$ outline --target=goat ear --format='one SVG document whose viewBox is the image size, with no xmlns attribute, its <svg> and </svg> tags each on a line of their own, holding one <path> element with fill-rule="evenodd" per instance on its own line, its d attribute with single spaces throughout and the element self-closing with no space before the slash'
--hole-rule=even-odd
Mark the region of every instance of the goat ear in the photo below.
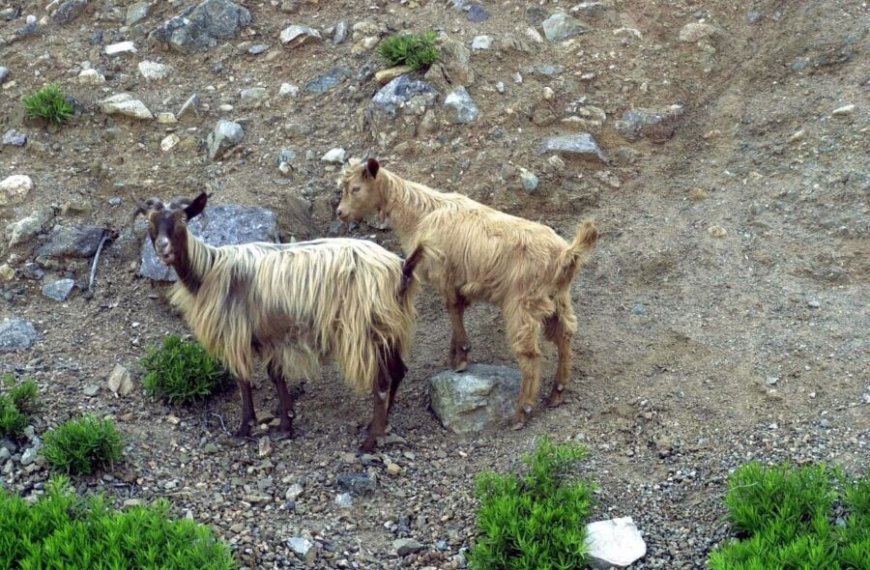
<svg viewBox="0 0 870 570">
<path fill-rule="evenodd" d="M 378 172 L 380 167 L 379 162 L 373 158 L 369 158 L 366 163 L 366 167 L 365 172 L 367 175 L 373 179 L 376 178 Z"/>
<path fill-rule="evenodd" d="M 203 211 L 207 204 L 208 196 L 205 192 L 201 192 L 189 205 L 185 207 L 185 213 L 189 221 L 198 215 Z"/>
</svg>

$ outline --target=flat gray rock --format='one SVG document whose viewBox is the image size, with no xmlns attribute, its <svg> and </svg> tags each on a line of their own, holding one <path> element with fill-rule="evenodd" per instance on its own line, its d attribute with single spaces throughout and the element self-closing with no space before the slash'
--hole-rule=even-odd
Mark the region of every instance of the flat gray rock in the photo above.
<svg viewBox="0 0 870 570">
<path fill-rule="evenodd" d="M 580 34 L 588 30 L 580 21 L 565 13 L 560 11 L 555 13 L 543 21 L 542 25 L 546 38 L 552 42 L 560 42 L 572 36 Z"/>
<path fill-rule="evenodd" d="M 12 318 L 0 322 L 0 352 L 9 352 L 28 349 L 37 341 L 39 337 L 36 330 L 31 322 L 22 319 Z"/>
<path fill-rule="evenodd" d="M 58 280 L 45 284 L 42 289 L 42 294 L 47 297 L 56 301 L 61 302 L 67 300 L 75 286 L 75 280 L 67 278 Z"/>
<path fill-rule="evenodd" d="M 208 207 L 203 214 L 191 221 L 188 227 L 194 235 L 204 240 L 207 244 L 215 246 L 232 245 L 255 242 L 278 242 L 277 215 L 270 210 L 261 207 L 236 205 L 218 205 Z M 141 251 L 141 264 L 139 273 L 144 277 L 159 281 L 175 281 L 177 277 L 173 269 L 162 264 L 156 256 L 150 238 L 143 239 Z"/>
<path fill-rule="evenodd" d="M 564 155 L 582 157 L 593 157 L 598 158 L 601 162 L 608 163 L 609 160 L 601 149 L 591 134 L 585 133 L 580 134 L 559 136 L 549 138 L 544 141 L 540 148 L 540 153 L 557 152 Z"/>
<path fill-rule="evenodd" d="M 504 425 L 512 418 L 516 410 L 521 380 L 519 371 L 513 367 L 471 364 L 465 372 L 444 371 L 431 378 L 429 387 L 431 406 L 444 427 L 458 434 L 476 432 Z"/>
<path fill-rule="evenodd" d="M 65 24 L 70 22 L 77 18 L 84 10 L 87 6 L 89 0 L 65 0 L 54 13 L 52 17 L 53 22 L 57 24 Z"/>
<path fill-rule="evenodd" d="M 376 108 L 390 115 L 394 115 L 414 97 L 423 97 L 430 103 L 437 99 L 438 93 L 432 86 L 425 82 L 411 79 L 408 75 L 401 75 L 391 81 L 376 93 L 372 100 Z"/>
<path fill-rule="evenodd" d="M 90 258 L 95 254 L 103 235 L 104 228 L 93 226 L 55 226 L 50 235 L 48 241 L 36 249 L 36 256 Z"/>
<path fill-rule="evenodd" d="M 187 53 L 205 51 L 217 45 L 219 41 L 237 37 L 243 28 L 253 21 L 249 10 L 228 0 L 206 0 L 197 6 L 186 9 L 181 14 L 166 21 L 149 34 L 150 39 L 167 44 L 176 51 Z"/>
<path fill-rule="evenodd" d="M 638 108 L 624 112 L 622 118 L 614 122 L 614 129 L 627 141 L 634 142 L 642 138 L 647 138 L 655 142 L 660 142 L 670 139 L 675 133 L 678 121 L 684 112 L 684 106 L 675 104 L 664 108 L 650 109 Z"/>
</svg>

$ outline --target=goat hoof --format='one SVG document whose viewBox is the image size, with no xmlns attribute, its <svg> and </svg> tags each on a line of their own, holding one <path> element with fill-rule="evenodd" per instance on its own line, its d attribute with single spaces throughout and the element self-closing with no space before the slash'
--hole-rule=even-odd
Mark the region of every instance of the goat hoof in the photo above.
<svg viewBox="0 0 870 570">
<path fill-rule="evenodd" d="M 359 451 L 363 453 L 372 453 L 376 446 L 376 438 L 369 437 L 364 443 L 359 446 Z"/>
<path fill-rule="evenodd" d="M 275 441 L 280 441 L 292 439 L 292 428 L 279 428 L 281 427 L 275 429 L 270 432 L 270 438 Z"/>
<path fill-rule="evenodd" d="M 468 364 L 467 360 L 465 360 L 461 362 L 454 366 L 454 370 L 457 372 L 463 372 L 468 369 Z"/>
<path fill-rule="evenodd" d="M 563 392 L 554 391 L 548 399 L 547 403 L 548 407 L 552 408 L 557 407 L 564 402 L 564 397 Z"/>
</svg>

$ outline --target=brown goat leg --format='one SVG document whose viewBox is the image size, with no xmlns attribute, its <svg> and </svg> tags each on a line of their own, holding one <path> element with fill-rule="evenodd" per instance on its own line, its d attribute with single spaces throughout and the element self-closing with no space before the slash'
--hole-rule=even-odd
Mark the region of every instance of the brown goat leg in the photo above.
<svg viewBox="0 0 870 570">
<path fill-rule="evenodd" d="M 394 348 L 391 352 L 387 365 L 390 376 L 390 390 L 387 411 L 387 416 L 391 412 L 397 390 L 408 370 L 398 350 Z"/>
<path fill-rule="evenodd" d="M 546 338 L 556 344 L 558 355 L 558 363 L 552 389 L 547 401 L 548 407 L 555 407 L 563 403 L 565 393 L 571 381 L 572 355 L 571 347 L 573 335 L 565 324 L 562 316 L 558 313 L 546 319 L 544 329 Z"/>
<path fill-rule="evenodd" d="M 239 428 L 233 435 L 234 438 L 241 439 L 250 437 L 252 424 L 255 422 L 255 416 L 253 404 L 252 389 L 249 381 L 245 381 L 237 378 L 236 381 L 241 394 L 242 404 L 241 419 Z"/>
<path fill-rule="evenodd" d="M 377 445 L 378 438 L 382 438 L 385 434 L 386 428 L 386 420 L 388 409 L 389 390 L 391 389 L 391 380 L 385 365 L 381 364 L 379 367 L 377 381 L 373 387 L 374 412 L 372 421 L 368 427 L 368 435 L 365 441 L 359 448 L 361 452 L 370 453 L 374 450 Z"/>
<path fill-rule="evenodd" d="M 466 370 L 468 366 L 468 353 L 470 349 L 469 342 L 464 325 L 464 312 L 468 305 L 467 300 L 457 291 L 447 295 L 447 309 L 451 318 L 452 330 L 452 334 L 449 360 L 449 364 L 452 369 L 458 372 Z"/>
<path fill-rule="evenodd" d="M 279 424 L 276 429 L 271 432 L 274 439 L 288 439 L 292 437 L 293 400 L 290 395 L 281 369 L 272 363 L 267 366 L 267 372 L 277 391 L 280 403 Z"/>
<path fill-rule="evenodd" d="M 538 337 L 541 329 L 541 321 L 526 314 L 516 317 L 513 321 L 509 320 L 508 326 L 512 339 L 512 347 L 516 355 L 521 375 L 520 393 L 517 410 L 514 417 L 512 429 L 517 430 L 523 428 L 537 401 L 540 388 L 541 374 L 541 354 Z"/>
</svg>

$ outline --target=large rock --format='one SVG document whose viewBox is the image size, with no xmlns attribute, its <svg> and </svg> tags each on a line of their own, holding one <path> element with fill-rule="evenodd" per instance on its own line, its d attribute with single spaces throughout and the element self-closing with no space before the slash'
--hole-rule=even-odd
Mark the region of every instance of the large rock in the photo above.
<svg viewBox="0 0 870 570">
<path fill-rule="evenodd" d="M 33 187 L 33 181 L 28 175 L 12 175 L 0 181 L 0 206 L 12 205 L 20 203 L 25 199 Z"/>
<path fill-rule="evenodd" d="M 36 249 L 36 256 L 89 258 L 95 254 L 103 235 L 104 228 L 93 226 L 55 226 L 50 235 L 48 241 Z"/>
<path fill-rule="evenodd" d="M 22 319 L 12 318 L 0 322 L 0 352 L 9 352 L 27 349 L 31 347 L 33 343 L 39 339 L 38 334 L 31 322 Z"/>
<path fill-rule="evenodd" d="M 626 567 L 646 555 L 646 544 L 630 516 L 603 521 L 599 521 L 588 524 L 586 542 L 589 553 L 589 562 L 592 567 L 603 570 L 613 567 L 622 568 Z"/>
<path fill-rule="evenodd" d="M 231 147 L 236 145 L 242 141 L 244 136 L 244 131 L 240 124 L 231 121 L 220 119 L 213 132 L 207 137 L 208 152 L 210 160 L 215 160 L 221 157 L 226 150 Z"/>
<path fill-rule="evenodd" d="M 206 0 L 197 6 L 188 8 L 179 15 L 163 23 L 149 34 L 149 38 L 168 45 L 174 50 L 185 53 L 207 50 L 217 45 L 219 40 L 231 39 L 237 37 L 242 29 L 251 23 L 252 17 L 249 10 L 228 0 Z"/>
<path fill-rule="evenodd" d="M 278 242 L 277 215 L 269 209 L 253 206 L 231 205 L 217 205 L 206 209 L 203 215 L 192 220 L 188 227 L 194 235 L 203 239 L 207 243 L 215 246 L 230 245 L 253 242 Z M 150 238 L 142 241 L 140 275 L 157 281 L 175 281 L 177 277 L 173 269 L 162 264 L 156 256 Z"/>
<path fill-rule="evenodd" d="M 588 29 L 578 20 L 561 11 L 553 14 L 542 23 L 544 34 L 549 41 L 554 42 L 560 42 L 572 36 L 580 34 Z"/>
<path fill-rule="evenodd" d="M 427 106 L 431 104 L 436 100 L 438 93 L 432 86 L 425 82 L 411 79 L 408 75 L 402 75 L 391 81 L 377 92 L 371 101 L 377 109 L 391 116 L 395 116 L 399 110 L 405 107 L 415 98 L 421 98 Z"/>
<path fill-rule="evenodd" d="M 540 153 L 556 152 L 563 155 L 584 158 L 590 157 L 595 158 L 607 164 L 609 160 L 590 133 L 581 133 L 574 135 L 568 135 L 552 137 L 545 140 L 540 147 Z"/>
<path fill-rule="evenodd" d="M 449 370 L 439 373 L 430 380 L 430 398 L 432 408 L 444 427 L 456 433 L 468 433 L 501 426 L 511 419 L 516 410 L 520 386 L 520 372 L 512 367 L 472 364 L 465 372 L 456 372 Z"/>
<path fill-rule="evenodd" d="M 475 75 L 470 63 L 471 51 L 460 42 L 449 38 L 443 41 L 439 48 L 440 54 L 437 62 L 431 65 L 424 78 L 437 88 L 446 91 L 452 88 L 460 86 L 468 87 L 474 83 Z"/>
<path fill-rule="evenodd" d="M 684 107 L 678 104 L 674 104 L 664 108 L 652 109 L 632 109 L 624 113 L 621 119 L 614 122 L 614 129 L 626 140 L 633 142 L 641 138 L 647 138 L 654 142 L 663 142 L 673 137 L 675 133 L 678 121 L 684 112 Z"/>
<path fill-rule="evenodd" d="M 120 93 L 97 102 L 103 112 L 107 114 L 119 114 L 142 120 L 152 120 L 154 117 L 150 110 L 139 100 L 134 98 L 130 93 Z"/>
</svg>

